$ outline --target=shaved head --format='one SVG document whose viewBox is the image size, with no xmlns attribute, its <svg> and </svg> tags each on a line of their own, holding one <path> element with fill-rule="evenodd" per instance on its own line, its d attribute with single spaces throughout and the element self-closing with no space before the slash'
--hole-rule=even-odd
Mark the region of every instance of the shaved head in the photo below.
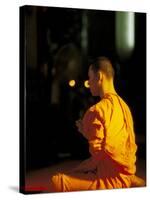
<svg viewBox="0 0 150 200">
<path fill-rule="evenodd" d="M 99 57 L 95 59 L 95 60 L 91 65 L 91 69 L 96 73 L 100 71 L 101 71 L 105 74 L 108 79 L 113 79 L 115 74 L 111 61 L 110 62 L 109 58 L 102 56 L 103 57 Z"/>
</svg>

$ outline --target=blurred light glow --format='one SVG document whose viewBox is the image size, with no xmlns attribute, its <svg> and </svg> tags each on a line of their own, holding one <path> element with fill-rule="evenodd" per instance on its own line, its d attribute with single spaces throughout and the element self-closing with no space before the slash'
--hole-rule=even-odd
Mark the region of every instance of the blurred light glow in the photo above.
<svg viewBox="0 0 150 200">
<path fill-rule="evenodd" d="M 87 88 L 89 88 L 89 83 L 87 79 L 85 82 L 84 80 L 84 86 Z"/>
<path fill-rule="evenodd" d="M 76 83 L 75 80 L 70 80 L 69 82 L 69 86 L 72 87 L 74 87 Z"/>
<path fill-rule="evenodd" d="M 87 54 L 88 44 L 88 16 L 86 11 L 84 11 L 82 15 L 82 23 L 81 38 L 81 46 L 83 54 L 86 55 Z"/>
<path fill-rule="evenodd" d="M 134 48 L 135 44 L 135 16 L 134 12 L 117 12 L 116 15 L 116 46 L 118 54 L 121 58 L 128 58 L 131 54 Z"/>
</svg>

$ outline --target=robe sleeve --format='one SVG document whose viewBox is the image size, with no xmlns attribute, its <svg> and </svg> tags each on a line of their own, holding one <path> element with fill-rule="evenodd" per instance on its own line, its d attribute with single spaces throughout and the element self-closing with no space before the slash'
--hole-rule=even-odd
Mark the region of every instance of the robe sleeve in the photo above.
<svg viewBox="0 0 150 200">
<path fill-rule="evenodd" d="M 100 158 L 103 150 L 104 140 L 104 124 L 103 126 L 104 121 L 99 110 L 98 111 L 95 107 L 91 107 L 85 114 L 83 120 L 83 135 L 85 136 L 89 143 L 89 151 L 92 157 L 98 159 L 100 155 Z M 95 144 L 96 144 L 99 143 L 101 147 L 100 151 L 99 149 L 98 151 L 96 147 L 95 149 Z"/>
</svg>

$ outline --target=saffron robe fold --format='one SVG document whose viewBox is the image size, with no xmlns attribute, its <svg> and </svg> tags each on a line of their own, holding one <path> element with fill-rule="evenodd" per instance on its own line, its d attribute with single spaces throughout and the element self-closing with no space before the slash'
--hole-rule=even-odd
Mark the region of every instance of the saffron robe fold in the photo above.
<svg viewBox="0 0 150 200">
<path fill-rule="evenodd" d="M 61 173 L 58 173 L 51 178 L 50 185 L 51 191 L 56 192 L 70 191 L 93 190 L 101 189 L 122 188 L 127 188 L 131 186 L 131 182 L 136 170 L 135 161 L 136 163 L 136 156 L 137 146 L 135 142 L 135 136 L 132 117 L 130 110 L 128 106 L 121 97 L 116 94 L 106 93 L 102 100 L 88 109 L 85 114 L 82 121 L 83 127 L 83 136 L 88 140 L 89 144 L 89 150 L 91 157 L 83 162 L 78 166 L 74 169 L 65 174 Z M 95 147 L 98 142 L 100 146 L 99 150 Z"/>
</svg>

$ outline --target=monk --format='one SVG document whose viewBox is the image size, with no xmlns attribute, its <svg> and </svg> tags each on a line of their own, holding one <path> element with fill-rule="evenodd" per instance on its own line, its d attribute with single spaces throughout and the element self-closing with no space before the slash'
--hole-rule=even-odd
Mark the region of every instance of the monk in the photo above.
<svg viewBox="0 0 150 200">
<path fill-rule="evenodd" d="M 83 118 L 77 121 L 76 125 L 80 133 L 88 140 L 91 157 L 80 164 L 76 167 L 65 174 L 63 173 L 59 173 L 53 176 L 50 183 L 51 192 L 65 192 L 70 191 L 93 190 L 105 189 L 120 188 L 128 188 L 134 186 L 144 186 L 145 184 L 144 180 L 136 176 L 136 156 L 137 146 L 135 140 L 135 136 L 132 115 L 128 106 L 122 98 L 117 93 L 114 87 L 114 77 L 115 73 L 111 61 L 106 57 L 98 57 L 93 64 L 91 64 L 88 71 L 90 91 L 93 96 L 98 96 L 102 99 L 87 110 Z"/>
</svg>

